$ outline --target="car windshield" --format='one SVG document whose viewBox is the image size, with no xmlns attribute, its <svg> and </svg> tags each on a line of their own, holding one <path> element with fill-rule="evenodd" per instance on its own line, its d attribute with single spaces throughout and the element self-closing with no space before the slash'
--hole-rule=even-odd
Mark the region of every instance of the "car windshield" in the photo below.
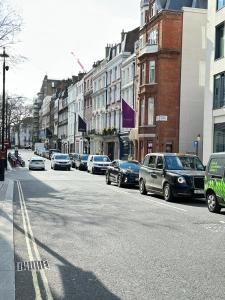
<svg viewBox="0 0 225 300">
<path fill-rule="evenodd" d="M 30 161 L 33 163 L 34 162 L 43 162 L 43 160 L 39 159 L 34 159 Z"/>
<path fill-rule="evenodd" d="M 120 168 L 124 169 L 139 170 L 140 168 L 140 164 L 135 162 L 121 162 L 120 164 Z"/>
<path fill-rule="evenodd" d="M 80 159 L 86 161 L 88 160 L 88 155 L 84 154 L 86 155 L 82 155 L 81 154 Z"/>
<path fill-rule="evenodd" d="M 95 156 L 94 159 L 95 162 L 110 162 L 110 158 L 109 160 L 108 156 Z"/>
<path fill-rule="evenodd" d="M 198 157 L 184 156 L 166 156 L 165 158 L 167 170 L 191 170 L 204 171 L 204 167 Z"/>
<path fill-rule="evenodd" d="M 68 155 L 55 155 L 55 157 L 54 158 L 58 160 L 68 160 L 68 158 L 69 160 Z"/>
<path fill-rule="evenodd" d="M 79 154 L 70 154 L 70 158 L 74 160 L 77 159 L 78 155 Z"/>
</svg>

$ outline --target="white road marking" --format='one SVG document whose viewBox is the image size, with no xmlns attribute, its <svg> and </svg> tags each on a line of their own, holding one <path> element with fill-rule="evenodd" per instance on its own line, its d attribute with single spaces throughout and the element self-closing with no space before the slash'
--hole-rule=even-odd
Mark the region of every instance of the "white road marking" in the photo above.
<svg viewBox="0 0 225 300">
<path fill-rule="evenodd" d="M 34 237 L 31 227 L 29 218 L 28 214 L 24 197 L 22 189 L 21 184 L 20 182 L 17 182 L 20 193 L 20 200 L 22 204 L 21 211 L 23 211 L 24 209 L 23 215 L 25 212 L 25 218 L 26 220 L 29 233 L 37 259 L 38 260 L 40 261 L 41 259 Z M 53 300 L 53 299 L 48 283 L 46 275 L 44 270 L 41 270 L 39 271 L 42 278 L 42 279 L 46 294 L 48 300 Z"/>
<path fill-rule="evenodd" d="M 145 200 L 143 195 L 143 198 L 141 200 L 145 202 L 145 203 L 149 203 L 149 201 L 150 201 L 158 205 L 164 206 L 169 208 L 184 212 L 186 212 L 188 211 L 182 208 L 177 207 L 166 203 L 162 203 L 157 201 L 150 198 L 146 198 Z M 108 186 L 108 188 L 119 193 L 129 195 L 131 197 L 137 199 L 135 198 L 137 197 L 132 194 L 126 191 L 122 191 L 121 189 L 118 188 L 118 189 L 115 188 L 114 190 L 114 187 Z M 140 196 L 139 194 L 138 196 Z"/>
<path fill-rule="evenodd" d="M 225 221 L 220 221 L 220 223 L 225 224 Z"/>
</svg>

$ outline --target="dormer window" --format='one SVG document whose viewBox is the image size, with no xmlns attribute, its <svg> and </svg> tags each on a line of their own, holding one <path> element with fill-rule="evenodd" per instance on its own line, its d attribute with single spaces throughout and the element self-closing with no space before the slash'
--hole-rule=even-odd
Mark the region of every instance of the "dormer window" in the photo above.
<svg viewBox="0 0 225 300">
<path fill-rule="evenodd" d="M 151 18 L 156 15 L 156 5 L 155 1 L 151 3 L 150 6 L 150 18 Z"/>
</svg>

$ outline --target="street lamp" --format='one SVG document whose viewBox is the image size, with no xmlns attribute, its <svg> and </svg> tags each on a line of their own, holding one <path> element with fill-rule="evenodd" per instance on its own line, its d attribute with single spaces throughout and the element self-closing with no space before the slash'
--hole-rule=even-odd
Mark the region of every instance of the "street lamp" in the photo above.
<svg viewBox="0 0 225 300">
<path fill-rule="evenodd" d="M 9 56 L 5 51 L 5 47 L 3 47 L 3 52 L 4 53 L 0 54 L 0 57 L 3 57 L 3 85 L 2 102 L 2 151 L 4 151 L 4 141 L 5 125 L 5 71 L 8 71 L 9 69 L 9 67 L 5 65 L 5 58 L 9 57 Z"/>
</svg>

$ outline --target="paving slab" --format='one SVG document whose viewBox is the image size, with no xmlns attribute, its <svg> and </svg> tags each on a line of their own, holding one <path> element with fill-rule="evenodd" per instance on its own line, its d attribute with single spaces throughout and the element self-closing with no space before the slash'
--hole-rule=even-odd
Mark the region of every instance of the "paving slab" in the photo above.
<svg viewBox="0 0 225 300">
<path fill-rule="evenodd" d="M 0 299 L 15 300 L 15 275 L 14 252 L 13 227 L 13 196 L 14 182 L 6 178 L 4 182 L 0 182 Z"/>
</svg>

